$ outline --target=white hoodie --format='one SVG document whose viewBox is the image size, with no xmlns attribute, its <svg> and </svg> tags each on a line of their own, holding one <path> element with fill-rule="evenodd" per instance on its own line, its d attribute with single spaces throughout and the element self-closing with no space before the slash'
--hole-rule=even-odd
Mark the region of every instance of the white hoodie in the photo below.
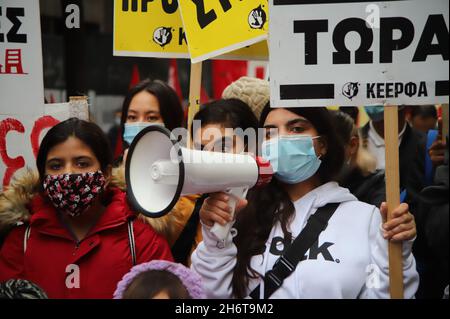
<svg viewBox="0 0 450 319">
<path fill-rule="evenodd" d="M 308 298 L 344 298 L 348 299 L 361 298 L 390 298 L 389 289 L 388 260 L 388 242 L 383 238 L 381 213 L 378 208 L 359 201 L 346 189 L 342 188 L 335 182 L 330 182 L 315 189 L 294 203 L 296 214 L 289 228 L 294 238 L 300 233 L 306 224 L 308 219 L 318 208 L 330 203 L 342 203 L 329 221 L 328 227 L 320 234 L 318 242 L 307 253 L 308 258 L 298 264 L 295 271 L 286 279 L 281 287 L 272 294 L 271 298 L 295 299 Z M 236 260 L 237 249 L 230 233 L 224 243 L 218 241 L 207 226 L 202 225 L 203 241 L 192 254 L 192 268 L 201 276 L 209 298 L 232 298 L 232 287 L 231 283 Z M 251 279 L 247 291 L 248 295 L 261 283 L 261 300 L 264 286 L 262 278 L 267 271 L 271 270 L 275 262 L 282 255 L 283 245 L 283 232 L 278 222 L 272 229 L 267 241 L 264 254 L 254 256 L 251 260 L 251 266 L 261 277 L 257 279 Z M 414 258 L 411 252 L 413 241 L 405 241 L 403 245 L 404 298 L 413 298 L 418 287 L 419 281 Z"/>
</svg>

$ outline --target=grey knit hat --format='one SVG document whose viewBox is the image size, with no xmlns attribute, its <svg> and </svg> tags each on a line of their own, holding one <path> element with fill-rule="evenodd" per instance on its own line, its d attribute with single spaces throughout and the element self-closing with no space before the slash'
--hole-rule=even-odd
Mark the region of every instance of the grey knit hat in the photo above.
<svg viewBox="0 0 450 319">
<path fill-rule="evenodd" d="M 262 110 L 269 101 L 270 97 L 270 89 L 269 82 L 261 79 L 249 77 L 242 77 L 236 81 L 232 83 L 223 91 L 222 98 L 227 99 L 231 98 L 235 98 L 239 99 L 249 105 L 252 110 L 259 121 Z"/>
</svg>

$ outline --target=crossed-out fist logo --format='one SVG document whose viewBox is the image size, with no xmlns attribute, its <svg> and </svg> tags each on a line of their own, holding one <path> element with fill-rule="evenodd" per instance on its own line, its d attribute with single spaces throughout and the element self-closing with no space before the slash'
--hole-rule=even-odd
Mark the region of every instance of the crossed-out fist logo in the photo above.
<svg viewBox="0 0 450 319">
<path fill-rule="evenodd" d="M 267 15 L 265 11 L 263 9 L 261 4 L 260 6 L 256 8 L 251 11 L 248 18 L 248 22 L 251 28 L 254 29 L 262 29 L 267 20 Z"/>
<path fill-rule="evenodd" d="M 359 83 L 357 82 L 349 82 L 345 84 L 342 90 L 342 94 L 346 97 L 351 100 L 358 95 L 359 91 Z"/>
<path fill-rule="evenodd" d="M 172 28 L 170 27 L 159 27 L 154 31 L 153 36 L 153 41 L 162 47 L 168 45 L 171 41 L 173 37 L 172 32 Z"/>
</svg>

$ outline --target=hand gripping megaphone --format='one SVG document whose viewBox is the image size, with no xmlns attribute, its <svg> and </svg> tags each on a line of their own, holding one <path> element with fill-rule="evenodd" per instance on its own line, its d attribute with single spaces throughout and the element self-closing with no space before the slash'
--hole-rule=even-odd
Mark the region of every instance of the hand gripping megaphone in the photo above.
<svg viewBox="0 0 450 319">
<path fill-rule="evenodd" d="M 125 166 L 125 172 L 128 199 L 135 208 L 146 216 L 155 218 L 160 217 L 170 212 L 181 196 L 192 194 L 199 194 L 225 191 L 230 194 L 229 205 L 232 209 L 233 215 L 237 200 L 244 197 L 248 188 L 265 185 L 272 179 L 273 171 L 269 163 L 261 158 L 248 155 L 194 150 L 182 147 L 166 128 L 156 126 L 149 126 L 141 131 L 135 138 L 129 148 Z M 225 239 L 231 227 L 231 222 L 224 227 L 216 223 L 211 230 L 221 241 Z"/>
</svg>

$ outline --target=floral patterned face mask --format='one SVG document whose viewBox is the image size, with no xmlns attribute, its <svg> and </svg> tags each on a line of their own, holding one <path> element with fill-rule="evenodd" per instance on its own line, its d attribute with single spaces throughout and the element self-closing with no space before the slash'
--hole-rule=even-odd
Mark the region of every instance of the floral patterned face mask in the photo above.
<svg viewBox="0 0 450 319">
<path fill-rule="evenodd" d="M 73 217 L 78 216 L 87 210 L 93 203 L 96 198 L 103 190 L 106 183 L 106 179 L 101 171 L 93 172 L 78 174 L 46 175 L 43 184 L 44 190 L 50 200 L 55 208 Z"/>
</svg>

